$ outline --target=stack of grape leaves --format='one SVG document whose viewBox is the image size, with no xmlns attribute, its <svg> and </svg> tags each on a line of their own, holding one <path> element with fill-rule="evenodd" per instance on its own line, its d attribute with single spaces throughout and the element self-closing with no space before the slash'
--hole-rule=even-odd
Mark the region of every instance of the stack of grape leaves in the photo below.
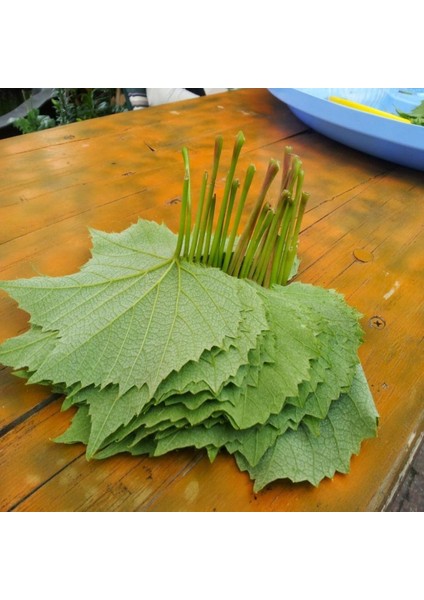
<svg viewBox="0 0 424 600">
<path fill-rule="evenodd" d="M 92 257 L 78 273 L 61 277 L 42 277 L 4 282 L 0 285 L 31 315 L 29 329 L 22 335 L 5 341 L 0 347 L 0 361 L 31 383 L 44 384 L 65 395 L 62 409 L 77 408 L 69 427 L 56 442 L 85 444 L 87 458 L 103 459 L 118 453 L 157 456 L 186 447 L 204 449 L 212 462 L 220 450 L 233 455 L 240 470 L 248 472 L 256 492 L 274 480 L 287 478 L 294 482 L 308 481 L 315 485 L 338 472 L 348 473 L 352 454 L 358 454 L 362 440 L 375 436 L 378 415 L 357 353 L 363 336 L 357 311 L 347 305 L 340 293 L 299 282 L 265 287 L 253 279 L 233 277 L 220 268 L 189 259 L 190 253 L 175 253 L 181 239 L 164 225 L 141 220 L 120 233 L 106 233 L 92 230 Z"/>
</svg>

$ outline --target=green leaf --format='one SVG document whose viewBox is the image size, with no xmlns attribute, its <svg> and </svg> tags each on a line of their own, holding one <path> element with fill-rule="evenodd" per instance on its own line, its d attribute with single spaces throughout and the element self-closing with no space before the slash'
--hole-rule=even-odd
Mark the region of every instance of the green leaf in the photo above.
<svg viewBox="0 0 424 600">
<path fill-rule="evenodd" d="M 259 374 L 257 384 L 249 386 L 242 394 L 236 405 L 229 412 L 235 427 L 245 429 L 257 424 L 264 424 L 272 414 L 278 414 L 282 409 L 288 398 L 297 395 L 299 384 L 309 378 L 311 360 L 318 358 L 320 346 L 312 321 L 301 305 L 297 306 L 285 302 L 287 287 L 278 286 L 270 290 L 264 290 L 257 286 L 258 292 L 263 299 L 267 310 L 270 329 L 275 334 L 275 345 L 272 351 L 273 363 L 265 363 Z"/>
<path fill-rule="evenodd" d="M 153 455 L 156 444 L 152 437 L 147 437 L 141 440 L 134 446 L 130 446 L 125 438 L 125 440 L 110 444 L 98 452 L 94 457 L 97 459 L 104 459 L 119 454 L 127 452 L 134 455 Z"/>
<path fill-rule="evenodd" d="M 232 454 L 237 453 L 242 456 L 246 460 L 250 467 L 257 465 L 269 448 L 273 446 L 278 436 L 285 432 L 291 425 L 295 412 L 295 408 L 288 405 L 278 414 L 278 428 L 271 424 L 270 421 L 261 426 L 256 426 L 237 432 L 237 436 L 225 444 L 226 449 Z"/>
<path fill-rule="evenodd" d="M 156 439 L 156 446 L 154 452 L 154 456 L 159 456 L 174 450 L 187 447 L 204 448 L 211 446 L 216 448 L 220 448 L 231 439 L 235 437 L 236 433 L 230 425 L 218 425 L 208 428 L 201 425 L 193 427 L 171 430 L 167 431 L 165 435 L 161 436 Z"/>
<path fill-rule="evenodd" d="M 318 358 L 311 363 L 310 380 L 300 386 L 298 395 L 289 399 L 288 402 L 299 408 L 298 421 L 305 415 L 311 415 L 322 419 L 327 415 L 331 402 L 337 399 L 342 391 L 350 388 L 355 372 L 358 361 L 357 351 L 362 339 L 363 333 L 359 323 L 360 313 L 346 303 L 342 295 L 332 290 L 327 290 L 307 284 L 295 283 L 285 289 L 285 297 L 287 302 L 291 302 L 296 306 L 302 306 L 302 310 L 308 313 L 314 324 L 322 350 Z"/>
<path fill-rule="evenodd" d="M 72 420 L 71 424 L 63 434 L 54 439 L 55 442 L 67 444 L 82 443 L 86 445 L 89 439 L 91 427 L 91 420 L 89 414 L 88 407 L 86 406 L 79 407 Z"/>
<path fill-rule="evenodd" d="M 106 438 L 115 432 L 119 427 L 127 425 L 133 417 L 141 412 L 148 402 L 150 398 L 146 385 L 140 388 L 133 387 L 124 394 L 120 394 L 118 386 L 109 386 L 102 390 L 91 386 L 81 390 L 74 395 L 74 402 L 82 403 L 86 403 L 90 417 L 91 425 L 89 438 L 86 443 L 87 445 L 86 455 L 89 460 L 103 444 Z"/>
<path fill-rule="evenodd" d="M 181 369 L 170 374 L 159 386 L 155 395 L 156 401 L 164 399 L 175 394 L 195 393 L 206 389 L 216 394 L 230 378 L 235 377 L 241 366 L 250 362 L 249 357 L 250 351 L 255 348 L 258 342 L 258 337 L 269 328 L 264 305 L 260 297 L 253 288 L 238 280 L 233 281 L 238 290 L 238 296 L 242 310 L 239 328 L 235 336 L 231 337 L 226 336 L 220 348 L 213 348 L 204 352 L 197 361 L 190 361 Z"/>
<path fill-rule="evenodd" d="M 254 488 L 257 492 L 269 483 L 278 479 L 288 478 L 294 482 L 308 481 L 316 486 L 325 477 L 333 477 L 336 471 L 343 473 L 349 472 L 351 456 L 359 452 L 362 441 L 376 435 L 378 414 L 375 408 L 362 367 L 358 366 L 351 388 L 348 393 L 342 394 L 339 400 L 332 404 L 327 417 L 321 422 L 320 435 L 317 437 L 304 427 L 300 427 L 295 431 L 289 430 L 278 438 L 273 447 L 268 450 L 256 467 L 251 468 L 243 457 L 237 456 L 238 465 L 243 470 L 247 469 L 251 478 L 255 480 Z"/>
<path fill-rule="evenodd" d="M 173 370 L 178 370 L 190 360 L 198 360 L 204 350 L 220 346 L 225 338 L 236 335 L 241 318 L 242 307 L 238 297 L 238 287 L 233 279 L 220 271 L 180 261 L 169 257 L 175 236 L 165 228 L 149 222 L 142 221 L 120 234 L 94 234 L 93 258 L 76 274 L 63 277 L 40 277 L 3 283 L 2 287 L 16 298 L 23 309 L 31 313 L 31 321 L 45 330 L 59 332 L 55 348 L 29 381 L 34 382 L 49 380 L 56 383 L 104 386 L 117 383 L 122 394 L 134 386 L 140 387 L 147 385 L 151 394 Z"/>
<path fill-rule="evenodd" d="M 53 331 L 44 331 L 38 326 L 31 326 L 29 330 L 18 336 L 7 340 L 0 345 L 0 362 L 4 365 L 22 369 L 27 369 L 30 374 L 34 372 L 39 368 L 56 346 L 57 342 L 57 332 Z"/>
<path fill-rule="evenodd" d="M 424 100 L 418 106 L 408 112 L 404 111 L 397 110 L 397 112 L 400 116 L 409 120 L 414 124 L 424 126 Z"/>
<path fill-rule="evenodd" d="M 134 444 L 136 440 L 140 438 L 137 432 L 144 432 L 155 433 L 163 428 L 172 427 L 175 423 L 193 426 L 201 424 L 210 427 L 216 417 L 227 418 L 236 401 L 227 394 L 227 400 L 223 400 L 220 395 L 206 390 L 194 393 L 184 393 L 176 395 L 156 404 L 155 397 L 149 405 L 137 404 L 137 390 L 134 388 L 121 397 L 117 393 L 115 400 L 110 401 L 109 396 L 98 393 L 98 402 L 93 405 L 93 399 L 97 399 L 95 393 L 90 397 L 85 389 L 73 396 L 74 400 L 86 402 L 90 405 L 90 413 L 93 422 L 92 433 L 87 449 L 87 455 L 92 456 L 97 449 L 101 447 L 107 437 L 122 441 L 127 436 L 129 445 Z M 252 364 L 247 368 L 258 370 L 256 359 L 252 359 Z M 101 436 L 95 433 L 95 424 L 101 424 Z M 236 395 L 238 387 L 232 383 L 227 385 L 234 389 L 232 394 Z M 251 353 L 259 354 L 256 348 Z"/>
</svg>

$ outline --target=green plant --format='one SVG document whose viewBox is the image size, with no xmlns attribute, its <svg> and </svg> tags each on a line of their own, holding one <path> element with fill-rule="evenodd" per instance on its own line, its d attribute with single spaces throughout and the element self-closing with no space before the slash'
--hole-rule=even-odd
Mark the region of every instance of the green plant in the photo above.
<svg viewBox="0 0 424 600">
<path fill-rule="evenodd" d="M 54 119 L 46 115 L 41 115 L 39 109 L 34 108 L 29 111 L 25 117 L 16 118 L 11 123 L 24 134 L 42 130 L 53 127 L 57 124 Z"/>
<path fill-rule="evenodd" d="M 22 133 L 27 133 L 37 131 L 44 129 L 99 117 L 127 110 L 125 106 L 116 101 L 116 88 L 89 88 L 85 89 L 71 88 L 56 88 L 53 93 L 51 100 L 54 113 L 54 117 L 40 114 L 39 108 L 30 110 L 26 116 L 13 120 L 13 125 L 19 129 Z"/>
<path fill-rule="evenodd" d="M 91 119 L 126 110 L 124 106 L 120 105 L 115 99 L 116 90 L 109 88 L 93 88 L 87 89 L 65 88 L 56 88 L 52 99 L 52 103 L 55 110 L 57 124 L 59 125 Z"/>
<path fill-rule="evenodd" d="M 424 126 L 424 100 L 418 106 L 408 112 L 409 111 L 402 111 L 397 108 L 397 113 L 402 117 L 409 120 L 412 124 Z"/>
</svg>

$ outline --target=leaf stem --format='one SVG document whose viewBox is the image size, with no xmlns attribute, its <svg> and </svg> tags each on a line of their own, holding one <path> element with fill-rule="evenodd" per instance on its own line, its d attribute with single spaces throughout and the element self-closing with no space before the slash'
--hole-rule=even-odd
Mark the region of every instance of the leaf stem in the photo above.
<svg viewBox="0 0 424 600">
<path fill-rule="evenodd" d="M 289 212 L 289 206 L 292 202 L 290 195 L 287 189 L 284 188 L 280 196 L 280 201 L 283 205 L 282 210 L 281 221 L 275 244 L 273 261 L 268 286 L 269 287 L 278 281 L 279 268 L 283 252 L 288 225 L 290 217 Z"/>
<path fill-rule="evenodd" d="M 260 238 L 256 253 L 255 254 L 251 263 L 250 269 L 247 277 L 252 280 L 256 281 L 255 276 L 257 269 L 263 250 L 266 241 L 267 233 L 271 225 L 273 215 L 270 213 L 268 218 L 264 224 L 263 231 L 261 238 Z"/>
<path fill-rule="evenodd" d="M 278 233 L 286 204 L 284 195 L 280 195 L 276 212 L 274 213 L 273 220 L 267 233 L 265 243 L 260 258 L 257 269 L 257 275 L 255 275 L 255 280 L 259 285 L 263 285 L 268 268 L 273 257 Z"/>
<path fill-rule="evenodd" d="M 303 170 L 300 170 L 300 160 L 299 163 L 296 167 L 296 190 L 293 202 L 293 206 L 291 212 L 291 219 L 288 228 L 287 237 L 282 259 L 281 280 L 281 285 L 285 285 L 289 276 L 288 267 L 288 257 L 292 252 L 292 248 L 296 217 L 299 207 L 302 191 L 303 178 L 304 178 Z M 294 188 L 294 180 L 291 187 Z"/>
<path fill-rule="evenodd" d="M 271 185 L 271 184 L 279 170 L 279 165 L 278 161 L 271 159 L 259 194 L 247 224 L 241 235 L 229 266 L 228 273 L 232 276 L 235 272 L 239 273 L 249 241 L 254 230 L 255 225 L 262 208 L 267 193 Z"/>
<path fill-rule="evenodd" d="M 209 255 L 212 235 L 214 216 L 216 200 L 216 195 L 214 194 L 209 204 L 209 209 L 207 218 L 206 237 L 202 255 L 201 260 L 203 264 L 207 264 L 208 259 Z"/>
<path fill-rule="evenodd" d="M 257 250 L 261 240 L 273 217 L 273 212 L 269 204 L 265 204 L 262 209 L 257 221 L 256 225 L 248 246 L 239 273 L 236 275 L 241 278 L 249 276 L 250 270 Z"/>
<path fill-rule="evenodd" d="M 184 257 L 188 257 L 190 244 L 191 226 L 191 189 L 190 172 L 188 151 L 185 146 L 182 151 L 185 168 L 185 178 L 187 181 L 186 191 L 185 220 L 184 247 L 183 253 Z"/>
<path fill-rule="evenodd" d="M 271 208 L 269 204 L 264 204 L 260 213 L 250 240 L 244 256 L 244 259 L 237 277 L 243 278 L 247 276 L 260 241 L 268 225 L 266 221 L 267 216 L 272 213 Z"/>
<path fill-rule="evenodd" d="M 223 272 L 228 272 L 229 267 L 232 256 L 233 249 L 245 203 L 256 169 L 254 165 L 251 163 L 247 169 L 244 182 L 240 199 L 238 205 L 232 228 L 226 248 L 225 253 L 225 257 L 222 268 Z"/>
<path fill-rule="evenodd" d="M 222 237 L 221 237 L 224 220 L 227 209 L 231 189 L 235 171 L 240 153 L 245 140 L 243 133 L 239 132 L 235 140 L 231 162 L 226 179 L 223 197 L 217 223 L 214 234 L 214 237 L 208 263 L 213 266 L 217 266 L 219 258 L 219 250 L 222 246 Z"/>
<path fill-rule="evenodd" d="M 194 258 L 197 245 L 199 240 L 201 225 L 203 208 L 204 204 L 207 183 L 208 177 L 208 173 L 209 172 L 205 171 L 203 176 L 201 189 L 200 192 L 199 202 L 196 215 L 196 220 L 192 235 L 190 249 L 188 257 L 188 261 L 192 262 Z"/>
<path fill-rule="evenodd" d="M 235 174 L 241 149 L 245 141 L 243 133 L 239 132 L 234 143 L 230 167 L 227 174 L 222 202 L 218 212 L 217 197 L 215 187 L 223 144 L 222 136 L 216 136 L 211 179 L 204 171 L 194 226 L 191 232 L 192 214 L 190 168 L 187 147 L 182 150 L 185 169 L 179 230 L 174 258 L 184 257 L 188 260 L 219 268 L 231 276 L 252 279 L 262 286 L 285 285 L 290 277 L 296 255 L 301 224 L 309 194 L 304 193 L 302 189 L 304 177 L 301 161 L 289 146 L 285 147 L 278 203 L 265 201 L 271 185 L 280 168 L 280 162 L 271 159 L 259 192 L 246 224 L 237 242 L 238 229 L 256 169 L 252 163 L 247 169 L 238 205 L 233 218 L 236 197 L 240 183 Z M 217 215 L 217 222 L 215 227 L 215 211 Z"/>
<path fill-rule="evenodd" d="M 218 171 L 219 167 L 219 163 L 222 151 L 223 143 L 223 139 L 221 135 L 218 135 L 215 140 L 214 153 L 214 158 L 212 170 L 212 175 L 210 185 L 209 194 L 209 198 L 212 199 L 215 189 L 215 185 Z"/>
<path fill-rule="evenodd" d="M 290 146 L 286 146 L 284 152 L 283 165 L 281 183 L 280 192 L 283 192 L 283 190 L 287 189 L 288 184 L 288 180 L 290 172 L 293 155 L 293 148 Z"/>
<path fill-rule="evenodd" d="M 221 235 L 221 244 L 219 250 L 218 249 L 219 254 L 217 260 L 217 266 L 221 267 L 225 257 L 225 247 L 227 240 L 228 231 L 233 211 L 233 209 L 237 192 L 240 186 L 240 182 L 238 179 L 234 179 L 232 183 L 231 190 L 224 223 Z"/>
<path fill-rule="evenodd" d="M 212 175 L 210 181 L 203 214 L 200 224 L 200 229 L 198 242 L 195 251 L 194 260 L 197 262 L 203 262 L 209 257 L 205 253 L 203 248 L 205 243 L 205 236 L 208 224 L 210 210 L 212 199 L 214 195 L 215 186 L 223 144 L 223 138 L 219 134 L 215 139 L 213 164 L 212 167 Z"/>
<path fill-rule="evenodd" d="M 186 168 L 185 172 L 183 184 L 182 198 L 180 216 L 179 230 L 176 247 L 174 257 L 180 257 L 183 246 L 186 228 L 187 206 L 189 194 L 189 174 Z"/>
<path fill-rule="evenodd" d="M 290 276 L 297 250 L 299 233 L 304 212 L 307 202 L 310 197 L 308 193 L 303 192 L 300 199 L 299 208 L 297 213 L 295 226 L 292 238 L 289 245 L 288 253 L 282 279 L 282 285 L 286 285 L 287 282 Z"/>
<path fill-rule="evenodd" d="M 202 214 L 200 223 L 200 227 L 199 236 L 197 241 L 197 245 L 195 250 L 194 261 L 197 262 L 201 262 L 203 255 L 203 249 L 205 242 L 205 237 L 209 216 L 210 207 L 212 198 L 207 197 Z"/>
<path fill-rule="evenodd" d="M 282 275 L 284 270 L 284 263 L 285 251 L 287 244 L 287 236 L 293 213 L 293 207 L 294 203 L 292 197 L 286 189 L 287 195 L 286 200 L 286 205 L 278 241 L 277 243 L 276 260 L 276 264 L 273 275 L 271 275 L 271 280 L 270 285 L 275 284 L 273 283 L 281 284 Z"/>
<path fill-rule="evenodd" d="M 287 282 L 291 268 L 289 265 L 290 256 L 292 257 L 291 262 L 292 265 L 294 260 L 293 247 L 294 235 L 296 224 L 296 218 L 299 208 L 302 192 L 302 188 L 304 175 L 302 170 L 297 169 L 296 176 L 296 191 L 295 196 L 288 210 L 289 217 L 286 223 L 286 229 L 284 232 L 284 248 L 282 254 L 276 283 L 284 286 Z M 294 182 L 292 182 L 291 189 L 294 187 Z M 296 251 L 295 247 L 294 254 Z"/>
<path fill-rule="evenodd" d="M 207 207 L 209 208 L 210 203 L 215 193 L 215 187 L 219 165 L 223 144 L 223 137 L 219 135 L 215 137 L 214 155 L 212 169 L 212 173 L 208 190 L 207 201 Z"/>
<path fill-rule="evenodd" d="M 287 184 L 286 188 L 290 193 L 292 197 L 293 195 L 294 187 L 298 179 L 299 172 L 301 167 L 301 161 L 297 155 L 292 155 L 291 164 L 287 176 Z"/>
</svg>

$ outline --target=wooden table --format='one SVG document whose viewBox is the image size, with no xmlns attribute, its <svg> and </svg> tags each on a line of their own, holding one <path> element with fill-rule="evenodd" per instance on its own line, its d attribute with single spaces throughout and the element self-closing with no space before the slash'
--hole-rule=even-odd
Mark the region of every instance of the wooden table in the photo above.
<svg viewBox="0 0 424 600">
<path fill-rule="evenodd" d="M 1 213 L 0 278 L 4 280 L 45 274 L 55 276 L 76 272 L 91 255 L 88 227 L 119 232 L 141 217 L 163 222 L 175 231 L 179 215 L 183 173 L 181 147 L 186 144 L 190 151 L 193 181 L 199 183 L 203 169 L 211 169 L 213 141 L 217 133 L 224 135 L 224 161 L 229 159 L 235 134 L 242 129 L 247 140 L 242 152 L 241 166 L 252 162 L 263 172 L 270 157 L 281 158 L 285 146 L 289 143 L 304 161 L 306 190 L 311 194 L 300 237 L 300 280 L 343 292 L 348 302 L 363 314 L 364 341 L 359 354 L 380 414 L 379 438 L 364 442 L 360 454 L 352 459 L 350 474 L 323 481 L 318 487 L 282 481 L 255 495 L 247 474 L 239 472 L 232 457 L 222 454 L 212 465 L 202 452 L 187 450 L 154 459 L 124 455 L 101 461 L 86 461 L 83 445 L 65 446 L 50 441 L 67 428 L 72 412 L 60 412 L 61 400 L 43 386 L 27 386 L 6 368 L 0 369 L 0 504 L 2 511 L 377 511 L 383 509 L 423 429 L 423 275 L 424 173 L 402 168 L 342 146 L 308 129 L 265 89 L 248 89 L 102 118 L 0 141 L 0 209 Z M 4 291 L 0 295 L 0 341 L 26 330 L 28 317 Z M 363 249 L 369 255 L 365 263 L 354 255 Z"/>
</svg>

